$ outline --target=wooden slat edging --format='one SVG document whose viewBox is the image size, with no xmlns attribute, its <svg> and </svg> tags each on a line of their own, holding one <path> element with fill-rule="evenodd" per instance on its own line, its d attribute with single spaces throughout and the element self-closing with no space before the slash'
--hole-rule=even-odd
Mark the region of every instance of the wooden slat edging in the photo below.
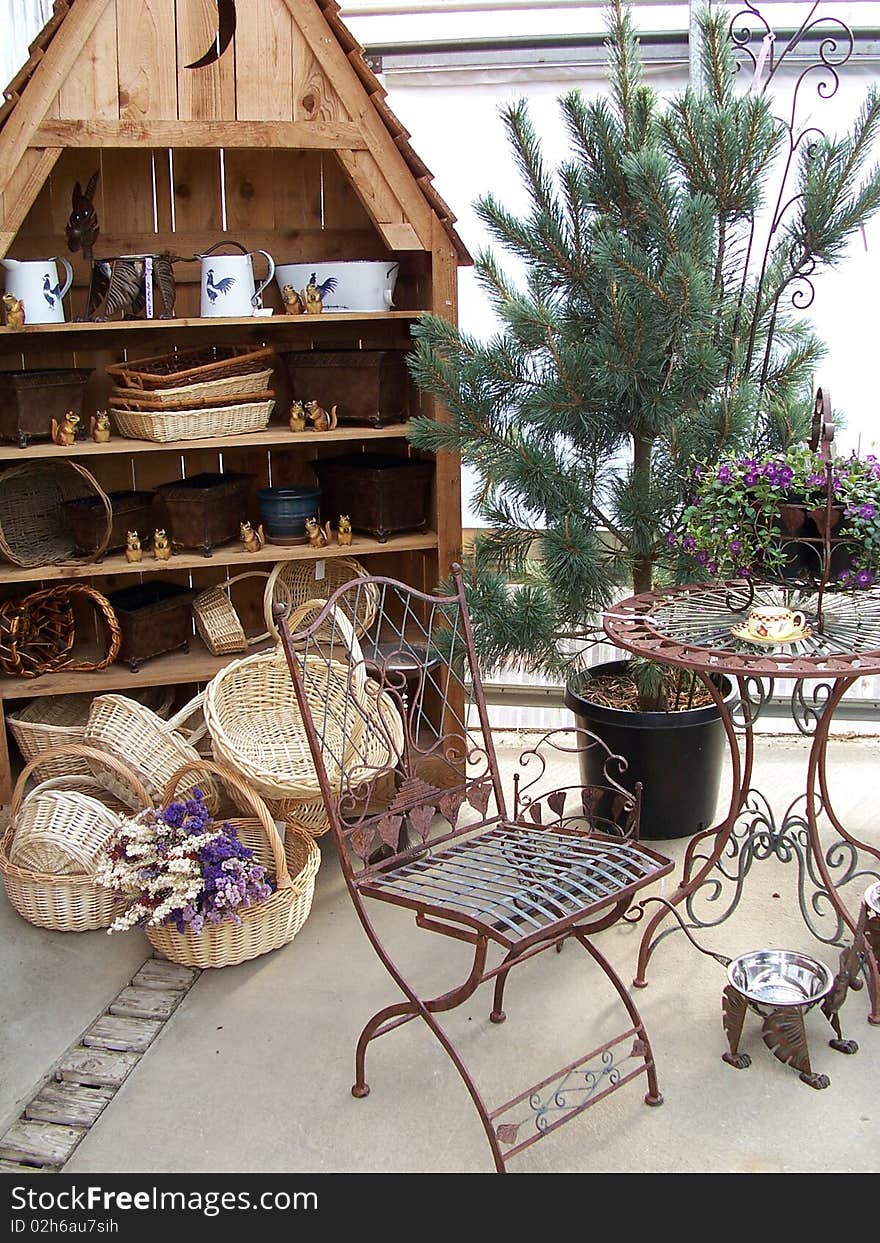
<svg viewBox="0 0 880 1243">
<path fill-rule="evenodd" d="M 140 121 L 128 118 L 117 121 L 80 118 L 66 120 L 47 118 L 31 133 L 29 145 L 35 147 L 76 146 L 126 148 L 130 147 L 219 148 L 313 149 L 317 150 L 366 149 L 367 142 L 359 126 L 347 121 L 320 121 L 191 120 L 187 121 L 159 120 Z"/>
<path fill-rule="evenodd" d="M 113 1050 L 142 1053 L 146 1050 L 158 1034 L 163 1025 L 160 1020 L 142 1019 L 111 1015 L 103 1015 L 82 1038 L 83 1046 Z"/>
<path fill-rule="evenodd" d="M 25 1117 L 30 1120 L 87 1128 L 91 1126 L 114 1094 L 111 1089 L 104 1087 L 89 1087 L 67 1081 L 47 1084 L 25 1109 Z"/>
<path fill-rule="evenodd" d="M 183 996 L 183 992 L 130 987 L 123 990 L 109 1008 L 109 1014 L 135 1018 L 166 1019 L 171 1015 Z"/>
<path fill-rule="evenodd" d="M 56 1071 L 56 1078 L 85 1085 L 100 1086 L 117 1088 L 140 1059 L 138 1055 L 134 1053 L 99 1050 L 85 1047 L 76 1047 L 66 1053 Z"/>
<path fill-rule="evenodd" d="M 64 1164 L 84 1134 L 81 1128 L 18 1120 L 0 1141 L 0 1156 L 6 1160 L 30 1162 L 58 1169 Z"/>
<path fill-rule="evenodd" d="M 132 987 L 163 990 L 182 990 L 190 988 L 199 974 L 195 969 L 172 963 L 164 959 L 151 958 L 147 960 L 131 981 Z"/>
</svg>

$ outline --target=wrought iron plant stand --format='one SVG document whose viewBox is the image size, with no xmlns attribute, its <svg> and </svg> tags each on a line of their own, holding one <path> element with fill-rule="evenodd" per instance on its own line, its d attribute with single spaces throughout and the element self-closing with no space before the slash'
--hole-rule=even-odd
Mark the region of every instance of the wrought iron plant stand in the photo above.
<svg viewBox="0 0 880 1243">
<path fill-rule="evenodd" d="M 404 998 L 379 1010 L 365 1025 L 356 1046 L 354 1097 L 369 1094 L 364 1060 L 370 1042 L 419 1017 L 439 1041 L 461 1078 L 479 1115 L 498 1173 L 517 1154 L 640 1074 L 647 1076 L 646 1104 L 662 1103 L 652 1049 L 642 1019 L 622 980 L 593 942 L 594 935 L 621 920 L 640 890 L 671 871 L 673 863 L 637 840 L 641 791 L 624 785 L 624 763 L 586 730 L 555 730 L 520 756 L 508 813 L 473 644 L 459 566 L 454 568 L 455 595 L 431 597 L 385 577 L 359 578 L 337 590 L 308 629 L 292 634 L 281 619 L 280 631 L 347 887 L 364 931 Z M 568 940 L 579 943 L 607 978 L 625 1013 L 624 1030 L 494 1107 L 486 1103 L 463 1057 L 438 1018 L 466 1002 L 483 982 L 495 981 L 490 1021 L 502 1024 L 505 986 L 511 969 Z M 412 910 L 418 928 L 473 947 L 473 963 L 463 983 L 437 996 L 424 996 L 405 974 L 379 934 L 373 916 L 376 901 Z M 588 746 L 605 749 L 605 782 L 600 786 L 554 785 L 556 768 L 576 773 L 578 751 Z M 363 650 L 344 618 L 360 616 L 360 593 L 378 590 L 378 614 Z M 348 682 L 349 694 L 324 701 L 313 689 L 329 683 L 331 667 Z M 465 708 L 467 683 L 473 691 L 472 719 Z M 488 963 L 494 946 L 501 961 Z"/>
<path fill-rule="evenodd" d="M 849 592 L 830 590 L 833 537 L 828 396 L 819 391 L 817 403 L 828 474 L 826 521 L 818 537 L 791 539 L 800 556 L 800 571 L 794 581 L 739 581 L 686 585 L 630 597 L 605 616 L 604 628 L 612 643 L 634 654 L 693 672 L 701 680 L 720 712 L 730 751 L 732 778 L 731 801 L 720 823 L 694 836 L 688 844 L 678 885 L 670 899 L 672 908 L 684 904 L 691 928 L 721 925 L 737 908 L 753 863 L 770 858 L 796 865 L 798 902 L 804 921 L 814 938 L 841 949 L 841 966 L 852 988 L 861 988 L 861 971 L 867 975 L 871 1023 L 880 1025 L 880 940 L 874 935 L 867 903 L 855 914 L 845 889 L 880 879 L 880 847 L 855 838 L 841 823 L 830 798 L 827 768 L 827 748 L 834 712 L 857 678 L 880 674 L 880 588 Z M 766 796 L 752 786 L 755 724 L 779 681 L 790 684 L 790 713 L 800 732 L 811 739 L 804 791 L 778 817 Z M 786 606 L 805 615 L 804 636 L 773 646 L 761 646 L 731 632 L 743 629 L 753 608 Z M 635 987 L 645 987 L 648 963 L 659 941 L 675 929 L 656 931 L 669 912 L 663 908 L 652 915 L 642 936 Z M 724 675 L 738 686 L 739 703 L 726 705 L 717 680 Z"/>
</svg>

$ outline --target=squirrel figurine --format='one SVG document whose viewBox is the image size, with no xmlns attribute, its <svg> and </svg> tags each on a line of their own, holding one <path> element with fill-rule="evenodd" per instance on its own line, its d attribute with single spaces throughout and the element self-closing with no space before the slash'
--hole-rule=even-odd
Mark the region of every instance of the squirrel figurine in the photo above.
<svg viewBox="0 0 880 1243">
<path fill-rule="evenodd" d="M 321 549 L 327 546 L 331 542 L 332 534 L 329 521 L 321 527 L 316 517 L 305 518 L 305 528 L 309 544 L 316 549 Z"/>
<path fill-rule="evenodd" d="M 136 529 L 127 531 L 127 538 L 125 550 L 125 558 L 127 562 L 132 563 L 141 562 L 143 554 L 141 543 Z"/>
<path fill-rule="evenodd" d="M 290 315 L 297 314 L 303 314 L 305 310 L 302 298 L 298 292 L 290 284 L 284 284 L 282 291 L 282 297 L 285 313 Z"/>
<path fill-rule="evenodd" d="M 108 412 L 105 410 L 100 410 L 90 419 L 90 433 L 92 438 L 95 443 L 102 444 L 109 442 L 111 438 L 111 426 Z"/>
<path fill-rule="evenodd" d="M 296 400 L 291 405 L 289 417 L 289 425 L 292 432 L 303 432 L 306 428 L 307 418 L 302 401 Z"/>
<path fill-rule="evenodd" d="M 349 515 L 340 514 L 338 522 L 337 538 L 339 546 L 348 546 L 352 544 L 352 527 Z"/>
<path fill-rule="evenodd" d="M 77 428 L 80 421 L 78 415 L 69 409 L 64 416 L 63 420 L 60 425 L 54 417 L 51 422 L 52 432 L 52 439 L 56 445 L 63 447 L 71 447 L 75 441 Z"/>
<path fill-rule="evenodd" d="M 264 529 L 262 523 L 255 531 L 250 522 L 248 520 L 240 522 L 240 538 L 245 551 L 251 553 L 256 553 L 264 546 L 265 542 Z"/>
<path fill-rule="evenodd" d="M 337 428 L 337 407 L 334 403 L 329 414 L 315 401 L 309 401 L 306 405 L 306 418 L 313 423 L 316 432 L 325 432 Z"/>
<path fill-rule="evenodd" d="M 156 529 L 154 532 L 152 550 L 153 557 L 158 560 L 168 560 L 172 555 L 172 550 L 170 542 L 164 529 Z"/>
<path fill-rule="evenodd" d="M 9 329 L 19 329 L 25 326 L 26 319 L 24 302 L 10 293 L 4 293 L 2 300 L 5 324 Z"/>
</svg>

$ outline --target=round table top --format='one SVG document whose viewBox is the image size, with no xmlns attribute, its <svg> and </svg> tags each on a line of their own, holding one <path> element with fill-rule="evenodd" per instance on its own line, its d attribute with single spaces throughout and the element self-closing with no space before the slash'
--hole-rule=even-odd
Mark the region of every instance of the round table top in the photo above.
<svg viewBox="0 0 880 1243">
<path fill-rule="evenodd" d="M 822 617 L 820 625 L 817 591 L 749 583 L 740 580 L 678 586 L 633 596 L 615 605 L 603 615 L 604 630 L 613 644 L 644 658 L 689 669 L 733 675 L 800 679 L 853 677 L 880 674 L 880 588 L 856 592 L 826 591 L 822 599 Z M 794 641 L 770 646 L 735 636 L 730 630 L 745 623 L 751 609 L 780 605 L 803 612 L 809 634 Z"/>
</svg>

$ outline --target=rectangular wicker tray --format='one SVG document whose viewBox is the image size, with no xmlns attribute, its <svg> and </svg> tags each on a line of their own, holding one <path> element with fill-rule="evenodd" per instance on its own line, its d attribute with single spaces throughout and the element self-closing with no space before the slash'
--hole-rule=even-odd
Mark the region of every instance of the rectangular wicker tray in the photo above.
<svg viewBox="0 0 880 1243">
<path fill-rule="evenodd" d="M 130 362 L 108 365 L 106 369 L 119 386 L 140 389 L 166 389 L 251 373 L 269 366 L 276 353 L 270 348 L 252 349 L 248 348 L 215 346 L 210 348 L 176 352 Z"/>
<path fill-rule="evenodd" d="M 163 443 L 221 436 L 242 435 L 262 430 L 267 426 L 276 402 L 273 397 L 230 406 L 210 407 L 193 410 L 124 410 L 111 405 L 111 413 L 117 430 L 124 437 Z"/>
</svg>

